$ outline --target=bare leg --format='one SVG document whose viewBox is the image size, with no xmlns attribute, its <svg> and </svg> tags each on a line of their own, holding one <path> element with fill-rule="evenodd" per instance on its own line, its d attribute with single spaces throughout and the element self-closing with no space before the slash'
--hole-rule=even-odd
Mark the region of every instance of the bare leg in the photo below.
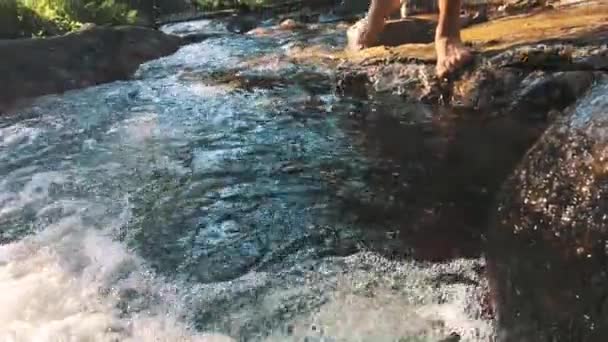
<svg viewBox="0 0 608 342">
<path fill-rule="evenodd" d="M 435 37 L 435 45 L 437 56 L 437 61 L 436 70 L 437 76 L 441 78 L 446 76 L 471 60 L 472 56 L 470 52 L 462 43 L 460 35 L 460 10 L 461 0 L 439 0 L 439 5 L 440 15 Z"/>
<path fill-rule="evenodd" d="M 363 32 L 360 33 L 358 45 L 363 48 L 371 46 L 375 44 L 378 38 L 378 34 L 382 32 L 384 28 L 386 19 L 392 12 L 397 11 L 400 7 L 400 0 L 371 0 L 370 7 L 367 16 L 367 22 Z"/>
</svg>

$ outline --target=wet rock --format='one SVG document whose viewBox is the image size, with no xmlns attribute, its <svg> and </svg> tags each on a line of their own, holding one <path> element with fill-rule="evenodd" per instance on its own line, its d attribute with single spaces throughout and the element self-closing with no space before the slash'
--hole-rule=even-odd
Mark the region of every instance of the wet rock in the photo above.
<svg viewBox="0 0 608 342">
<path fill-rule="evenodd" d="M 20 99 L 38 96 L 128 78 L 143 62 L 173 53 L 177 50 L 182 42 L 180 38 L 147 28 L 123 26 L 124 27 L 93 27 L 63 36 L 45 39 L 32 39 L 0 41 L 0 110 Z"/>
<path fill-rule="evenodd" d="M 602 341 L 608 332 L 608 304 L 607 300 L 608 275 L 606 271 L 608 231 L 608 168 L 607 164 L 608 142 L 605 132 L 608 112 L 608 82 L 605 76 L 566 112 L 541 138 L 524 159 L 521 165 L 504 185 L 490 229 L 487 248 L 488 265 L 500 329 L 498 341 Z"/>
<path fill-rule="evenodd" d="M 338 91 L 346 93 L 362 93 L 365 88 L 367 97 L 375 92 L 400 94 L 410 100 L 434 104 L 450 104 L 486 110 L 509 110 L 516 109 L 540 111 L 563 108 L 588 87 L 591 75 L 608 70 L 608 48 L 605 43 L 608 36 L 605 25 L 596 24 L 608 11 L 608 6 L 595 4 L 584 9 L 573 7 L 556 11 L 537 11 L 525 17 L 514 16 L 466 28 L 461 34 L 477 53 L 473 62 L 444 80 L 436 80 L 434 69 L 436 58 L 432 41 L 391 46 L 402 42 L 396 41 L 360 50 L 361 46 L 357 46 L 357 38 L 366 28 L 365 19 L 350 27 L 348 33 L 349 43 L 348 50 L 336 56 L 344 61 L 338 68 Z M 482 8 L 480 12 L 465 16 L 472 20 L 486 20 L 487 12 Z M 399 35 L 400 31 L 407 32 L 409 28 L 395 31 L 398 38 L 409 39 L 407 35 Z M 432 22 L 428 21 L 427 32 L 433 32 Z M 421 27 L 425 24 L 412 23 L 411 27 Z M 397 20 L 398 25 L 406 25 L 404 21 Z"/>
<path fill-rule="evenodd" d="M 595 73 L 591 71 L 575 71 L 555 72 L 535 71 L 528 74 L 520 69 L 507 67 L 503 69 L 478 69 L 470 77 L 454 82 L 451 103 L 481 109 L 490 109 L 502 107 L 513 113 L 545 114 L 550 110 L 554 109 L 561 110 L 573 102 L 586 91 L 593 81 Z"/>
<path fill-rule="evenodd" d="M 482 109 L 510 106 L 512 101 L 511 97 L 520 85 L 525 73 L 518 69 L 514 68 L 504 68 L 500 69 L 486 68 L 481 68 L 472 72 L 467 76 L 454 82 L 448 92 L 451 96 L 450 101 L 453 104 L 457 104 L 466 107 Z"/>
<path fill-rule="evenodd" d="M 467 12 L 463 14 L 460 15 L 461 28 L 465 28 L 470 26 L 479 24 L 487 21 L 488 19 L 488 14 L 486 10 L 481 10 L 479 11 L 471 12 Z"/>
<path fill-rule="evenodd" d="M 480 56 L 474 64 L 460 73 L 453 81 L 441 82 L 435 76 L 432 60 L 403 59 L 401 55 L 387 53 L 382 57 L 376 56 L 351 62 L 346 62 L 339 66 L 338 90 L 343 93 L 362 93 L 360 89 L 366 89 L 366 93 L 371 92 L 393 93 L 404 96 L 409 100 L 420 101 L 431 104 L 446 103 L 477 109 L 546 112 L 552 109 L 562 109 L 571 103 L 588 89 L 596 75 L 604 71 L 604 63 L 608 63 L 608 47 L 595 45 L 577 46 L 566 44 L 545 45 L 539 44 L 511 49 L 495 55 Z"/>
<path fill-rule="evenodd" d="M 257 27 L 260 22 L 259 18 L 253 15 L 235 15 L 228 19 L 226 25 L 226 29 L 231 32 L 240 34 L 245 33 Z"/>
<path fill-rule="evenodd" d="M 547 109 L 561 110 L 573 102 L 587 91 L 594 81 L 595 73 L 588 71 L 567 71 L 548 74 L 544 74 L 540 77 L 535 77 L 531 82 L 527 82 L 528 76 L 522 82 L 523 86 L 513 100 L 511 105 L 514 111 L 521 113 L 526 112 L 547 112 Z"/>
<path fill-rule="evenodd" d="M 507 14 L 514 14 L 522 12 L 527 11 L 535 7 L 541 6 L 544 2 L 540 0 L 508 0 L 503 5 L 499 6 L 498 11 L 503 12 Z"/>
<path fill-rule="evenodd" d="M 411 101 L 419 101 L 427 103 L 437 103 L 441 97 L 442 90 L 438 85 L 433 73 L 433 66 L 421 63 L 387 63 L 386 65 L 372 66 L 366 67 L 362 70 L 353 69 L 341 74 L 338 80 L 337 89 L 340 94 L 354 96 L 360 98 L 366 98 L 371 95 L 380 93 L 400 95 Z M 347 66 L 340 66 L 340 68 L 350 68 Z"/>
<path fill-rule="evenodd" d="M 279 24 L 279 29 L 286 30 L 294 30 L 302 27 L 302 25 L 297 22 L 293 19 L 286 19 Z"/>
<path fill-rule="evenodd" d="M 260 36 L 265 36 L 269 35 L 273 33 L 273 30 L 270 29 L 265 27 L 258 27 L 251 30 L 246 33 L 247 35 Z"/>
<path fill-rule="evenodd" d="M 184 35 L 181 37 L 184 44 L 192 44 L 201 42 L 211 38 L 215 38 L 224 35 L 220 33 L 213 33 L 195 32 L 197 33 L 192 33 Z"/>
<path fill-rule="evenodd" d="M 368 94 L 369 75 L 365 73 L 355 71 L 353 72 L 347 72 L 342 73 L 340 77 L 337 81 L 336 89 L 338 93 L 344 96 L 352 96 L 358 98 L 367 98 Z"/>
<path fill-rule="evenodd" d="M 453 332 L 447 337 L 437 342 L 458 342 L 461 340 L 461 336 L 457 333 Z"/>
</svg>

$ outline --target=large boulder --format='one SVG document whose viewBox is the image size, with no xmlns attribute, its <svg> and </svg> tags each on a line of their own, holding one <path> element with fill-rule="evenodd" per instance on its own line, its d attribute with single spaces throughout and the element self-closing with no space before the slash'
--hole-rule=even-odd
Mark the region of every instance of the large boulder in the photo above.
<svg viewBox="0 0 608 342">
<path fill-rule="evenodd" d="M 608 123 L 608 79 L 604 76 L 596 75 L 600 80 L 581 98 L 546 132 L 524 158 L 519 167 L 504 185 L 487 238 L 487 256 L 499 328 L 499 342 L 516 342 L 605 341 L 608 334 L 608 138 L 606 131 Z"/>
<path fill-rule="evenodd" d="M 229 18 L 226 23 L 226 29 L 231 32 L 236 33 L 241 33 L 239 34 L 245 33 L 257 27 L 260 23 L 260 17 L 252 14 L 248 14 L 242 15 L 236 14 Z"/>
<path fill-rule="evenodd" d="M 149 28 L 130 26 L 121 27 L 95 27 L 59 37 L 44 39 L 25 39 L 0 41 L 0 110 L 20 99 L 38 96 L 128 78 L 135 72 L 141 63 L 173 53 L 180 47 L 182 41 L 179 37 L 171 36 Z"/>
</svg>

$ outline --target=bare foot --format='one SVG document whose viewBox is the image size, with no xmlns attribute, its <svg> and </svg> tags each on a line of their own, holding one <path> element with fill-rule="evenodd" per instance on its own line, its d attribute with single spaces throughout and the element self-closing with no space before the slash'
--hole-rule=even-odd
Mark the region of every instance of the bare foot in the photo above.
<svg viewBox="0 0 608 342">
<path fill-rule="evenodd" d="M 378 35 L 384 28 L 384 19 L 380 20 L 370 20 L 370 18 L 365 18 L 365 20 L 358 29 L 356 40 L 356 49 L 358 50 L 363 49 L 374 46 L 378 43 Z"/>
<path fill-rule="evenodd" d="M 437 56 L 436 74 L 439 78 L 443 78 L 454 72 L 459 68 L 471 61 L 473 56 L 469 49 L 465 47 L 459 38 L 436 37 L 435 41 L 435 45 Z"/>
<path fill-rule="evenodd" d="M 378 35 L 384 30 L 386 19 L 392 12 L 394 12 L 400 8 L 400 0 L 372 0 L 371 3 L 370 8 L 366 17 L 362 24 L 362 26 L 357 28 L 356 47 L 359 49 L 375 46 L 378 41 Z"/>
</svg>

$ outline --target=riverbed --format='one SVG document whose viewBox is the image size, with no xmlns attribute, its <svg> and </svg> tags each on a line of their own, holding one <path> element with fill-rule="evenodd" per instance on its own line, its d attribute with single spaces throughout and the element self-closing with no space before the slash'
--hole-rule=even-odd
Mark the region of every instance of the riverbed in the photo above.
<svg viewBox="0 0 608 342">
<path fill-rule="evenodd" d="M 0 307 L 0 335 L 3 341 L 210 341 L 221 336 L 243 341 L 435 341 L 457 333 L 463 341 L 488 341 L 492 333 L 492 322 L 482 317 L 483 262 L 474 228 L 485 214 L 470 218 L 484 191 L 477 188 L 459 198 L 473 208 L 434 231 L 419 233 L 435 209 L 455 199 L 427 181 L 440 179 L 460 190 L 462 178 L 451 179 L 447 173 L 424 177 L 449 136 L 435 118 L 456 116 L 448 110 L 384 99 L 366 101 L 335 96 L 332 85 L 334 66 L 298 64 L 286 57 L 293 48 L 316 44 L 339 49 L 346 43 L 343 27 L 324 23 L 303 31 L 279 31 L 264 35 L 232 35 L 219 23 L 205 20 L 165 26 L 164 31 L 180 34 L 203 32 L 226 33 L 183 47 L 173 55 L 143 64 L 133 79 L 42 97 L 0 119 Z M 484 131 L 483 127 L 467 126 L 467 137 Z"/>
</svg>

